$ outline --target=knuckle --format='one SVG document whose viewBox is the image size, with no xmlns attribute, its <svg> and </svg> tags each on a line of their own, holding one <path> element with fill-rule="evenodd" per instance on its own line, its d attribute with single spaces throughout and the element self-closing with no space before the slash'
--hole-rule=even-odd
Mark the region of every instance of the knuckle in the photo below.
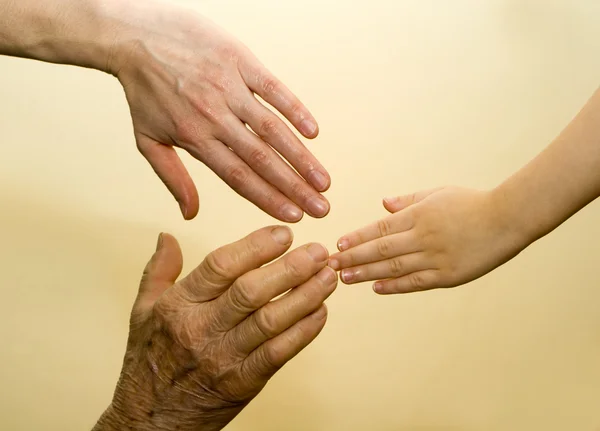
<svg viewBox="0 0 600 431">
<path fill-rule="evenodd" d="M 305 110 L 304 106 L 299 100 L 295 99 L 294 101 L 293 99 L 290 109 L 291 113 L 295 114 L 299 114 L 304 112 Z"/>
<path fill-rule="evenodd" d="M 173 125 L 176 139 L 177 139 L 183 142 L 194 142 L 197 138 L 198 135 L 197 130 L 197 126 L 191 121 L 187 119 L 183 118 L 178 118 L 173 121 Z"/>
<path fill-rule="evenodd" d="M 314 161 L 311 157 L 307 155 L 308 151 L 301 142 L 298 152 L 301 154 L 297 157 L 297 161 L 294 163 L 300 168 L 302 168 L 309 172 L 317 170 Z"/>
<path fill-rule="evenodd" d="M 257 170 L 261 170 L 266 169 L 271 165 L 268 155 L 266 151 L 262 149 L 255 149 L 250 153 L 248 162 L 252 166 Z"/>
<path fill-rule="evenodd" d="M 264 137 L 277 135 L 277 131 L 278 127 L 276 120 L 273 118 L 266 118 L 261 121 L 260 122 L 259 131 L 259 135 Z"/>
<path fill-rule="evenodd" d="M 240 311 L 244 312 L 248 312 L 259 307 L 256 291 L 250 283 L 241 278 L 237 280 L 232 288 L 232 294 L 231 299 L 234 307 Z"/>
<path fill-rule="evenodd" d="M 422 274 L 417 273 L 413 273 L 409 278 L 409 282 L 411 287 L 415 290 L 422 290 L 426 288 L 426 281 Z"/>
<path fill-rule="evenodd" d="M 208 271 L 216 275 L 221 278 L 228 278 L 230 270 L 231 262 L 231 258 L 226 252 L 220 249 L 209 254 L 205 259 L 205 263 Z"/>
<path fill-rule="evenodd" d="M 382 239 L 376 242 L 378 252 L 381 257 L 388 257 L 390 253 L 392 247 L 391 246 L 391 242 L 386 239 Z"/>
<path fill-rule="evenodd" d="M 213 73 L 210 78 L 210 83 L 215 90 L 220 93 L 225 93 L 229 89 L 230 83 L 228 79 L 225 75 L 222 70 L 217 70 L 216 73 Z"/>
<path fill-rule="evenodd" d="M 232 44 L 225 44 L 220 47 L 220 54 L 223 59 L 237 63 L 239 59 L 240 54 L 240 50 L 236 45 Z"/>
<path fill-rule="evenodd" d="M 230 186 L 236 190 L 243 188 L 248 182 L 250 174 L 247 168 L 243 166 L 239 165 L 234 165 L 227 168 L 225 172 L 225 177 Z"/>
<path fill-rule="evenodd" d="M 379 220 L 377 223 L 377 228 L 380 236 L 382 237 L 390 235 L 391 229 L 389 221 L 384 219 L 385 220 Z"/>
<path fill-rule="evenodd" d="M 278 334 L 278 327 L 276 319 L 274 314 L 269 312 L 268 310 L 263 309 L 255 314 L 255 322 L 258 329 L 266 338 L 270 339 Z"/>
<path fill-rule="evenodd" d="M 215 103 L 211 102 L 208 98 L 201 98 L 199 97 L 192 100 L 192 105 L 195 110 L 203 117 L 207 119 L 212 122 L 219 122 L 222 116 L 219 113 Z"/>
<path fill-rule="evenodd" d="M 262 88 L 265 94 L 270 95 L 274 94 L 278 92 L 280 87 L 278 80 L 273 77 L 269 76 L 267 76 L 263 78 L 262 83 Z"/>
<path fill-rule="evenodd" d="M 394 258 L 389 260 L 390 271 L 393 276 L 398 276 L 402 273 L 404 269 L 404 265 L 401 258 Z"/>
<path fill-rule="evenodd" d="M 269 374 L 274 373 L 282 367 L 283 355 L 279 348 L 272 345 L 269 345 L 264 347 L 261 351 L 259 362 L 261 363 L 261 368 Z"/>
<path fill-rule="evenodd" d="M 298 180 L 300 181 L 295 181 L 290 184 L 290 189 L 293 196 L 297 196 L 305 199 L 308 198 L 307 187 L 307 186 L 306 182 L 302 181 Z"/>
<path fill-rule="evenodd" d="M 266 243 L 260 237 L 252 235 L 245 241 L 245 245 L 247 256 L 264 256 L 266 249 Z"/>
<path fill-rule="evenodd" d="M 285 273 L 294 278 L 295 279 L 303 278 L 305 275 L 305 271 L 301 262 L 297 259 L 291 257 L 285 260 Z"/>
<path fill-rule="evenodd" d="M 175 307 L 172 301 L 166 300 L 166 298 L 162 298 L 153 305 L 152 313 L 161 327 L 166 328 L 170 328 L 173 323 L 174 314 L 176 313 Z"/>
</svg>

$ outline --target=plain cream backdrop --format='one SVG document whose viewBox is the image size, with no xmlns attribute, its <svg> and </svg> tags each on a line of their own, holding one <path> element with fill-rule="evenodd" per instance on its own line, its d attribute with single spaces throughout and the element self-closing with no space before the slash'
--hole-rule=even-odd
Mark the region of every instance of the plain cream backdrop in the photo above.
<svg viewBox="0 0 600 431">
<path fill-rule="evenodd" d="M 567 124 L 600 83 L 600 3 L 596 0 L 303 0 L 210 1 L 186 1 L 236 35 L 309 106 L 321 124 L 321 135 L 310 147 L 332 173 L 331 214 L 324 220 L 306 219 L 294 227 L 297 245 L 318 240 L 333 250 L 338 236 L 383 216 L 382 197 L 447 184 L 486 188 L 495 185 L 541 150 Z M 192 222 L 181 221 L 177 206 L 134 147 L 126 102 L 116 79 L 93 71 L 0 57 L 0 221 L 1 225 L 0 376 L 0 430 L 88 430 L 109 402 L 120 368 L 127 332 L 127 319 L 139 278 L 160 231 L 172 232 L 181 241 L 188 272 L 211 250 L 275 221 L 236 195 L 203 166 L 186 157 L 201 196 L 201 214 Z M 463 288 L 407 296 L 377 297 L 368 284 L 340 288 L 329 302 L 329 323 L 317 341 L 279 373 L 256 400 L 227 429 L 231 431 L 496 430 L 600 430 L 600 206 L 596 203 L 497 271 Z"/>
</svg>

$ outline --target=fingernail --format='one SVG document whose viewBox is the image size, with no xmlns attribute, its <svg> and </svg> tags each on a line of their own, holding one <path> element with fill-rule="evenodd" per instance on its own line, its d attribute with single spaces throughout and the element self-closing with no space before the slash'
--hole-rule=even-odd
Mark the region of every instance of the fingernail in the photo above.
<svg viewBox="0 0 600 431">
<path fill-rule="evenodd" d="M 286 227 L 280 226 L 281 227 L 277 227 L 271 231 L 272 236 L 274 240 L 278 243 L 282 245 L 287 245 L 291 242 L 292 238 L 292 234 L 290 229 Z"/>
<path fill-rule="evenodd" d="M 158 237 L 156 248 L 156 251 L 160 250 L 162 246 L 163 242 L 163 233 L 160 233 Z"/>
<path fill-rule="evenodd" d="M 396 197 L 387 197 L 383 199 L 386 204 L 390 205 L 394 205 L 396 202 L 397 204 L 398 198 Z"/>
<path fill-rule="evenodd" d="M 383 290 L 383 284 L 379 282 L 378 282 L 373 285 L 373 289 L 375 293 L 381 294 Z"/>
<path fill-rule="evenodd" d="M 316 320 L 322 320 L 326 317 L 327 313 L 327 311 L 326 307 L 322 306 L 321 307 L 321 308 L 314 312 L 314 313 L 310 316 Z"/>
<path fill-rule="evenodd" d="M 334 270 L 336 271 L 340 269 L 340 264 L 338 260 L 334 259 L 330 259 L 328 265 L 330 267 Z"/>
<path fill-rule="evenodd" d="M 311 197 L 307 202 L 307 206 L 310 214 L 316 217 L 322 217 L 326 215 L 329 211 L 329 206 L 327 202 L 323 198 L 317 197 Z"/>
<path fill-rule="evenodd" d="M 324 267 L 317 275 L 317 277 L 323 284 L 328 285 L 332 284 L 336 279 L 337 277 L 336 273 L 331 268 L 327 267 Z"/>
<path fill-rule="evenodd" d="M 321 262 L 327 259 L 328 255 L 327 251 L 322 245 L 318 244 L 311 244 L 307 249 L 308 254 L 312 257 L 315 262 Z"/>
<path fill-rule="evenodd" d="M 344 283 L 349 283 L 353 281 L 356 278 L 357 272 L 356 270 L 348 269 L 344 269 L 341 273 L 341 278 Z"/>
<path fill-rule="evenodd" d="M 318 191 L 324 191 L 328 186 L 328 179 L 324 174 L 316 170 L 314 170 L 309 173 L 308 178 L 309 183 L 313 185 Z"/>
<path fill-rule="evenodd" d="M 313 121 L 309 119 L 304 119 L 300 124 L 300 131 L 306 136 L 313 136 L 317 129 L 317 124 Z"/>
<path fill-rule="evenodd" d="M 350 244 L 348 239 L 346 238 L 341 238 L 338 242 L 337 246 L 339 250 L 340 251 L 344 251 L 348 249 Z"/>
<path fill-rule="evenodd" d="M 301 209 L 293 205 L 289 204 L 286 204 L 282 206 L 281 211 L 283 216 L 287 221 L 294 222 L 299 221 L 302 217 L 303 213 Z"/>
</svg>

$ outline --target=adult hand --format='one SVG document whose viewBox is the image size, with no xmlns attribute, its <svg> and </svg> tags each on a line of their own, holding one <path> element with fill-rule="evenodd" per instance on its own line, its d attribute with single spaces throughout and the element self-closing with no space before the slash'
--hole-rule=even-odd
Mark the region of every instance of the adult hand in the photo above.
<svg viewBox="0 0 600 431">
<path fill-rule="evenodd" d="M 255 97 L 257 95 L 281 113 L 306 139 L 318 136 L 318 126 L 312 115 L 291 91 L 261 64 L 248 48 L 205 18 L 193 12 L 158 2 L 129 2 L 120 2 L 113 19 L 118 21 L 113 51 L 107 69 L 119 79 L 123 86 L 130 108 L 138 148 L 177 200 L 186 219 L 194 218 L 198 211 L 199 199 L 195 185 L 173 147 L 179 147 L 206 165 L 238 193 L 275 218 L 287 222 L 298 222 L 305 212 L 314 217 L 324 217 L 329 211 L 329 202 L 320 194 L 330 187 L 330 178 L 326 170 L 288 127 L 264 104 Z"/>
<path fill-rule="evenodd" d="M 274 262 L 263 266 L 282 255 L 292 244 L 291 230 L 284 227 L 268 227 L 253 233 L 244 239 L 213 252 L 188 276 L 176 283 L 182 267 L 181 251 L 175 239 L 169 235 L 162 234 L 156 251 L 146 268 L 132 312 L 129 338 L 122 371 L 112 403 L 96 426 L 95 430 L 219 430 L 229 422 L 255 397 L 277 370 L 315 339 L 325 325 L 327 311 L 323 302 L 336 288 L 337 274 L 327 266 L 328 253 L 323 246 L 316 244 L 302 246 Z"/>
<path fill-rule="evenodd" d="M 331 256 L 330 265 L 333 269 L 340 270 L 343 283 L 350 284 L 374 280 L 380 280 L 373 286 L 376 292 L 382 294 L 406 293 L 437 288 L 446 288 L 461 285 L 482 276 L 515 256 L 531 242 L 520 227 L 503 218 L 500 201 L 494 193 L 451 187 L 447 187 L 384 200 L 384 206 L 392 215 L 340 238 L 338 245 L 340 252 Z"/>
</svg>

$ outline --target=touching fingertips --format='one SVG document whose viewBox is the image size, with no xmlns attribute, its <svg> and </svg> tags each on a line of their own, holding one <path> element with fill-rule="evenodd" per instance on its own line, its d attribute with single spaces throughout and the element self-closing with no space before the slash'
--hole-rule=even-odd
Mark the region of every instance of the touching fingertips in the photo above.
<svg viewBox="0 0 600 431">
<path fill-rule="evenodd" d="M 302 219 L 303 214 L 302 210 L 294 205 L 290 204 L 284 204 L 281 208 L 281 212 L 284 219 L 289 222 L 296 222 Z"/>
<path fill-rule="evenodd" d="M 271 235 L 276 242 L 282 245 L 287 245 L 291 243 L 292 239 L 292 233 L 290 229 L 286 227 L 280 226 L 275 228 L 271 231 Z"/>
<path fill-rule="evenodd" d="M 331 258 L 328 263 L 328 266 L 334 270 L 337 271 L 339 270 L 341 266 L 340 263 L 337 259 L 333 258 Z"/>
</svg>

